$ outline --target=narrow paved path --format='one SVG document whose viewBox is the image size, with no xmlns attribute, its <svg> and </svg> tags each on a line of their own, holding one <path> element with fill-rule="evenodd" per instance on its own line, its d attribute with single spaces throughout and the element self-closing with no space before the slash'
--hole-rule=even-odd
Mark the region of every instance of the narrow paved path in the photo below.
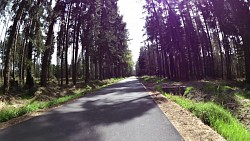
<svg viewBox="0 0 250 141">
<path fill-rule="evenodd" d="M 95 92 L 73 102 L 55 109 L 40 116 L 0 131 L 0 141 L 179 141 L 183 139 L 147 93 L 140 82 L 135 77 L 131 77 L 116 84 L 107 87 L 97 92 Z"/>
</svg>

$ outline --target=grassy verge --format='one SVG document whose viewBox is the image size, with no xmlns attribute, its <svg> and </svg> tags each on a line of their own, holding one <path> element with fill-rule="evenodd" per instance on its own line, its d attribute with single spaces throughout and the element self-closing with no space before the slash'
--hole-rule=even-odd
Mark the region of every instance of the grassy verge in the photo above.
<svg viewBox="0 0 250 141">
<path fill-rule="evenodd" d="M 110 79 L 102 81 L 95 82 L 91 83 L 84 88 L 80 89 L 74 93 L 75 94 L 65 96 L 48 101 L 41 101 L 33 100 L 22 107 L 18 108 L 13 107 L 5 108 L 0 111 L 0 122 L 4 122 L 9 120 L 26 114 L 29 113 L 37 111 L 41 109 L 45 109 L 53 107 L 64 103 L 77 98 L 84 96 L 84 94 L 97 90 L 106 86 L 117 82 L 121 80 L 123 78 L 118 78 L 120 79 Z"/>
<path fill-rule="evenodd" d="M 205 102 L 207 103 L 201 102 L 194 102 L 188 99 L 182 97 L 170 95 L 165 93 L 164 95 L 169 99 L 170 99 L 178 104 L 184 108 L 190 111 L 196 116 L 202 120 L 203 122 L 211 127 L 228 140 L 231 141 L 249 141 L 250 139 L 250 132 L 248 132 L 246 128 L 240 123 L 239 122 L 237 118 L 232 115 L 231 114 L 228 110 L 226 110 L 222 107 L 212 102 Z"/>
<path fill-rule="evenodd" d="M 184 96 L 178 96 L 168 94 L 162 91 L 161 86 L 161 82 L 167 82 L 167 80 L 162 80 L 162 78 L 143 76 L 145 77 L 141 77 L 142 82 L 147 83 L 155 83 L 156 85 L 155 89 L 161 92 L 165 96 L 169 99 L 173 101 L 183 107 L 183 108 L 188 110 L 203 121 L 203 122 L 211 127 L 215 130 L 221 135 L 225 138 L 230 141 L 249 141 L 250 139 L 250 133 L 243 124 L 241 124 L 237 118 L 228 110 L 226 109 L 222 106 L 223 104 L 216 103 L 212 101 L 202 102 L 200 102 L 196 101 L 183 97 L 190 94 L 189 93 L 195 88 L 191 87 L 187 87 L 186 91 L 185 91 Z M 227 86 L 211 88 L 215 86 L 209 86 L 209 85 L 203 88 L 207 89 L 205 90 L 215 93 L 215 95 L 226 92 L 227 91 L 232 88 Z M 241 98 L 245 98 L 249 96 L 248 94 L 244 93 L 235 94 Z M 224 97 L 219 96 L 218 99 L 223 99 Z"/>
</svg>

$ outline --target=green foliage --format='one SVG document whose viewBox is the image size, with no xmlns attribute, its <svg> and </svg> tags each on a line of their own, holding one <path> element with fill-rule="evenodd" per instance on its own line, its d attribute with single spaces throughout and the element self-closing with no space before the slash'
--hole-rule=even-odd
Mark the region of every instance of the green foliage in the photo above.
<svg viewBox="0 0 250 141">
<path fill-rule="evenodd" d="M 191 87 L 187 87 L 184 93 L 184 96 L 186 96 L 195 88 Z"/>
<path fill-rule="evenodd" d="M 236 117 L 235 117 L 227 110 L 226 110 L 222 107 L 212 102 L 206 102 L 208 103 L 200 102 L 195 102 L 191 100 L 182 97 L 170 95 L 165 93 L 164 95 L 168 98 L 174 101 L 181 106 L 186 109 L 190 111 L 195 115 L 201 119 L 205 124 L 207 124 L 217 131 L 220 134 L 228 140 L 231 141 L 246 141 L 250 140 L 250 132 L 240 123 L 239 122 Z"/>
<path fill-rule="evenodd" d="M 162 89 L 160 85 L 156 85 L 158 86 L 155 86 L 155 90 L 162 92 Z"/>
<path fill-rule="evenodd" d="M 225 92 L 229 90 L 233 90 L 233 88 L 229 86 L 222 86 L 221 88 L 220 86 L 220 91 L 221 91 Z"/>
<path fill-rule="evenodd" d="M 241 90 L 243 91 L 239 91 L 234 94 L 239 97 L 241 99 L 250 99 L 250 91 L 245 91 Z"/>
<path fill-rule="evenodd" d="M 214 85 L 208 85 L 204 87 L 201 89 L 205 92 L 216 93 L 217 91 L 217 89 L 218 87 Z"/>
<path fill-rule="evenodd" d="M 145 82 L 150 83 L 155 83 L 159 84 L 164 82 L 168 82 L 167 79 L 161 77 L 153 76 L 143 76 L 139 78 Z"/>
<path fill-rule="evenodd" d="M 232 87 L 225 85 L 217 85 L 208 83 L 204 88 L 203 86 L 203 90 L 206 92 L 217 93 L 221 93 L 219 92 L 223 93 L 234 90 Z"/>
</svg>

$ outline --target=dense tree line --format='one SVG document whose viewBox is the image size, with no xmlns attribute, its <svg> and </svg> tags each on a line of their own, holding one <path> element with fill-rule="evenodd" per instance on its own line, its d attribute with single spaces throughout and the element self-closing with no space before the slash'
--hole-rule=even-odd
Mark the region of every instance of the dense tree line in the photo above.
<svg viewBox="0 0 250 141">
<path fill-rule="evenodd" d="M 188 80 L 208 78 L 216 79 L 220 78 L 229 80 L 236 79 L 245 79 L 249 84 L 250 80 L 250 0 L 178 0 L 146 0 L 146 4 L 144 6 L 146 17 L 145 29 L 147 37 L 145 44 L 141 49 L 139 59 L 137 63 L 137 75 L 156 75 L 177 80 Z"/>
<path fill-rule="evenodd" d="M 74 85 L 79 81 L 83 80 L 87 83 L 91 80 L 101 80 L 109 78 L 129 76 L 132 73 L 133 65 L 131 53 L 127 46 L 128 35 L 126 25 L 123 21 L 123 17 L 119 13 L 117 5 L 117 0 L 2 0 L 0 3 L 0 18 L 3 28 L 0 37 L 4 39 L 1 43 L 0 47 L 1 67 L 1 79 L 5 80 L 3 86 L 5 94 L 8 94 L 11 86 L 10 82 L 18 82 L 19 85 L 29 89 L 34 87 L 37 78 L 40 78 L 40 86 L 46 86 L 49 79 L 57 79 L 61 86 L 70 84 L 71 77 Z M 57 61 L 56 65 L 52 64 L 52 55 L 56 50 Z M 4 29 L 8 29 L 5 34 Z"/>
</svg>

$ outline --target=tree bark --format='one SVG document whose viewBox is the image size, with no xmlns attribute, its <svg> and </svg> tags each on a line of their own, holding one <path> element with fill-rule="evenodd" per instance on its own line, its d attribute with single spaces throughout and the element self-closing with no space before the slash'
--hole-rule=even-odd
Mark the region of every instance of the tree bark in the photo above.
<svg viewBox="0 0 250 141">
<path fill-rule="evenodd" d="M 250 47 L 249 49 L 250 43 L 250 35 L 246 35 L 248 36 L 243 36 L 243 40 L 244 44 L 243 43 L 244 48 L 244 52 L 245 64 L 245 68 L 246 82 L 249 83 L 250 83 Z"/>
<path fill-rule="evenodd" d="M 23 10 L 26 3 L 26 0 L 22 0 L 20 4 L 15 17 L 14 20 L 13 24 L 10 31 L 10 35 L 9 37 L 7 46 L 5 54 L 5 60 L 4 77 L 4 93 L 7 94 L 9 93 L 10 83 L 10 61 L 11 51 L 14 41 L 14 39 L 17 33 L 17 26 L 20 19 L 23 13 Z"/>
<path fill-rule="evenodd" d="M 42 62 L 41 80 L 41 86 L 43 86 L 43 87 L 47 85 L 47 78 L 48 78 L 47 76 L 49 64 L 49 59 L 51 54 L 51 50 L 54 48 L 50 45 L 52 45 L 53 35 L 54 23 L 55 25 L 56 20 L 54 19 L 52 19 L 51 23 L 50 23 L 48 32 L 46 41 L 45 45 L 47 48 L 44 53 L 43 55 Z"/>
<path fill-rule="evenodd" d="M 79 21 L 75 23 L 77 24 L 76 27 L 75 31 L 76 29 L 75 42 L 75 50 L 74 55 L 75 53 L 74 58 L 74 63 L 72 76 L 73 80 L 73 84 L 76 85 L 77 77 L 76 78 L 77 74 L 77 64 L 78 56 L 79 42 L 79 38 L 81 23 L 80 16 L 78 16 L 77 21 Z"/>
<path fill-rule="evenodd" d="M 208 27 L 206 20 L 205 21 L 204 19 L 205 27 L 207 34 L 209 46 L 208 51 L 209 49 L 210 66 L 209 68 L 210 72 L 209 70 L 210 74 L 210 75 L 213 79 L 214 77 L 214 59 L 213 50 L 212 46 L 211 39 Z"/>
<path fill-rule="evenodd" d="M 225 53 L 226 68 L 226 76 L 227 80 L 232 80 L 231 64 L 230 49 L 230 47 L 227 35 L 224 35 L 223 37 L 223 41 Z"/>
<path fill-rule="evenodd" d="M 89 82 L 90 74 L 89 70 L 90 66 L 90 58 L 89 54 L 90 56 L 89 52 L 90 54 L 89 49 L 89 45 L 86 45 L 86 50 L 85 59 L 86 57 L 85 63 L 86 67 L 85 65 L 85 83 L 88 83 Z"/>
<path fill-rule="evenodd" d="M 219 48 L 220 56 L 221 64 L 220 62 L 221 68 L 221 76 L 222 80 L 224 78 L 224 74 L 223 71 L 224 73 L 223 60 L 223 56 L 222 47 L 219 35 L 219 27 L 218 26 L 220 25 L 216 25 L 216 31 L 218 40 Z"/>
</svg>

